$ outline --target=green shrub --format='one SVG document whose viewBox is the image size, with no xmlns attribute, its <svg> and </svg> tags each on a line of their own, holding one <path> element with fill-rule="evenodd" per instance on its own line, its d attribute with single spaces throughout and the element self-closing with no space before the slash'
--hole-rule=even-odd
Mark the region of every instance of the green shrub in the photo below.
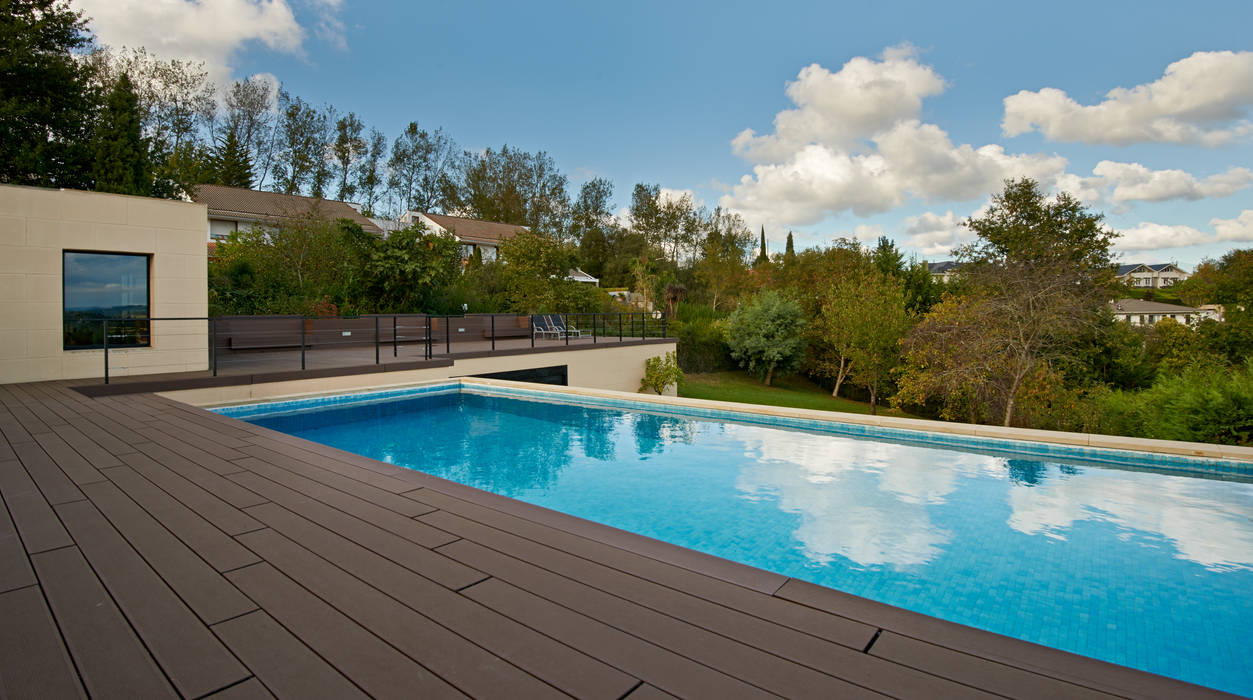
<svg viewBox="0 0 1253 700">
<path fill-rule="evenodd" d="M 1150 388 L 1137 392 L 1115 391 L 1097 397 L 1098 406 L 1094 429 L 1099 432 L 1139 437 L 1239 445 L 1253 444 L 1253 360 L 1235 371 L 1216 363 L 1195 364 L 1176 375 L 1161 375 Z"/>
<path fill-rule="evenodd" d="M 697 373 L 705 373 L 735 369 L 736 364 L 731 357 L 718 322 L 722 315 L 708 307 L 682 303 L 678 308 L 677 319 L 670 324 L 669 335 L 678 338 L 678 347 L 677 358 L 679 366 L 684 372 Z"/>
<path fill-rule="evenodd" d="M 673 385 L 677 385 L 683 378 L 683 373 L 678 364 L 674 352 L 669 352 L 664 355 L 646 359 L 644 376 L 641 381 L 639 392 L 652 391 L 659 395 L 664 393 L 667 388 Z"/>
</svg>

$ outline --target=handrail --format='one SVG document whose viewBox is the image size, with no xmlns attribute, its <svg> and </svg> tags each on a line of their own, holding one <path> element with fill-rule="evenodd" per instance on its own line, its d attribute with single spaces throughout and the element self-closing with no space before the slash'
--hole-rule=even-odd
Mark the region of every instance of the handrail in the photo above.
<svg viewBox="0 0 1253 700">
<path fill-rule="evenodd" d="M 276 349 L 295 346 L 294 328 L 287 326 L 275 330 L 241 331 L 249 322 L 282 321 L 299 322 L 300 370 L 308 370 L 309 353 L 314 347 L 361 346 L 371 340 L 342 340 L 337 333 L 336 322 L 354 322 L 341 330 L 344 336 L 356 335 L 367 337 L 372 324 L 375 364 L 381 364 L 384 321 L 390 316 L 393 357 L 398 359 L 402 333 L 406 335 L 406 342 L 422 342 L 422 360 L 435 359 L 436 323 L 443 323 L 444 354 L 452 356 L 452 320 L 467 320 L 466 327 L 473 332 L 458 337 L 459 342 L 474 337 L 490 341 L 490 352 L 499 351 L 501 338 L 525 340 L 533 350 L 538 340 L 555 340 L 569 347 L 573 338 L 585 341 L 590 333 L 590 344 L 598 344 L 602 336 L 610 339 L 613 317 L 617 318 L 618 343 L 630 338 L 646 339 L 658 329 L 648 321 L 650 315 L 661 321 L 661 337 L 665 337 L 669 319 L 658 312 L 639 312 L 637 325 L 635 312 L 575 312 L 543 314 L 491 313 L 477 314 L 368 314 L 353 316 L 260 315 L 252 316 L 159 316 L 82 319 L 76 323 L 101 323 L 105 384 L 111 379 L 110 353 L 121 349 L 109 341 L 109 332 L 118 330 L 116 324 L 137 324 L 202 321 L 207 322 L 209 362 L 213 377 L 219 376 L 220 351 Z M 502 326 L 497 323 L 497 315 L 517 320 L 517 326 L 512 320 Z M 153 339 L 159 337 L 149 325 L 147 332 L 150 348 Z M 284 346 L 283 336 L 289 333 L 290 342 Z M 520 333 L 523 318 L 526 324 L 525 333 Z M 406 324 L 406 319 L 418 322 Z"/>
</svg>

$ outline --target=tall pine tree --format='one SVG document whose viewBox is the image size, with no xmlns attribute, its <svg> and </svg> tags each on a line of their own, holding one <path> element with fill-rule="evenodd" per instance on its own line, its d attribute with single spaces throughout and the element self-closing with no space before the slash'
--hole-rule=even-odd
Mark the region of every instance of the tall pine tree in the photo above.
<svg viewBox="0 0 1253 700">
<path fill-rule="evenodd" d="M 213 154 L 212 165 L 213 169 L 212 176 L 214 184 L 252 189 L 252 163 L 246 146 L 239 139 L 235 129 L 227 129 L 225 134 L 218 144 Z"/>
<path fill-rule="evenodd" d="M 785 264 L 791 264 L 795 259 L 795 255 L 793 233 L 789 231 L 786 241 L 786 245 L 784 259 Z"/>
<path fill-rule="evenodd" d="M 134 86 L 126 74 L 122 74 L 109 92 L 94 135 L 92 173 L 95 191 L 147 196 L 152 193 L 153 171 L 146 143 L 141 134 L 141 114 Z"/>
<path fill-rule="evenodd" d="M 769 262 L 769 257 L 766 250 L 766 239 L 764 231 L 764 224 L 761 228 L 759 253 L 754 262 L 755 267 Z"/>
</svg>

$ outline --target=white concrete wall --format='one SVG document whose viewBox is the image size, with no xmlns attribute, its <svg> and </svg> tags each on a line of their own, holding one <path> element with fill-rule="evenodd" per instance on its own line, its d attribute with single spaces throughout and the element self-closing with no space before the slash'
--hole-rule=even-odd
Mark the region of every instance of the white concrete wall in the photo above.
<svg viewBox="0 0 1253 700">
<path fill-rule="evenodd" d="M 403 385 L 418 382 L 481 374 L 563 365 L 568 366 L 568 381 L 570 386 L 595 389 L 636 392 L 643 377 L 645 359 L 676 351 L 675 343 L 653 344 L 489 357 L 458 360 L 450 367 L 309 379 L 166 392 L 161 394 L 189 404 L 204 406 L 301 395 L 333 393 Z"/>
<path fill-rule="evenodd" d="M 150 314 L 154 317 L 202 317 L 207 315 L 206 208 L 203 204 L 89 192 L 0 185 L 0 383 L 94 377 L 103 375 L 103 350 L 63 350 L 62 266 L 64 250 L 151 254 L 150 273 Z M 153 322 L 151 347 L 110 351 L 111 375 L 200 370 L 207 368 L 207 337 L 204 322 Z"/>
</svg>

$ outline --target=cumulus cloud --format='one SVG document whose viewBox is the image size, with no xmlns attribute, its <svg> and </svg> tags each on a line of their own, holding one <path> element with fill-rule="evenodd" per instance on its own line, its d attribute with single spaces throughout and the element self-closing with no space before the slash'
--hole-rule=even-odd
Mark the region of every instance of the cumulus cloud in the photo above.
<svg viewBox="0 0 1253 700">
<path fill-rule="evenodd" d="M 874 224 L 859 224 L 854 228 L 852 239 L 862 243 L 872 243 L 877 241 L 880 237 L 885 235 L 885 231 L 882 225 Z"/>
<path fill-rule="evenodd" d="M 955 145 L 943 128 L 918 120 L 923 99 L 943 92 L 944 80 L 929 67 L 919 64 L 915 48 L 903 46 L 886 50 L 878 60 L 856 57 L 834 73 L 815 65 L 803 69 L 786 91 L 797 107 L 777 114 L 774 134 L 761 135 L 746 129 L 731 142 L 736 152 L 755 164 L 752 171 L 719 200 L 723 206 L 741 211 L 749 221 L 765 220 L 790 225 L 809 225 L 847 210 L 860 217 L 889 210 L 912 197 L 928 201 L 974 199 L 1000 187 L 1004 179 L 1029 176 L 1049 185 L 1065 172 L 1066 158 L 1041 154 L 1010 154 L 998 145 Z"/>
<path fill-rule="evenodd" d="M 1004 99 L 1003 132 L 1010 137 L 1036 130 L 1053 141 L 1122 145 L 1150 142 L 1194 144 L 1212 147 L 1223 145 L 1253 134 L 1253 125 L 1245 117 L 1253 103 L 1253 51 L 1199 52 L 1170 64 L 1159 80 L 1129 88 L 1115 88 L 1107 93 L 1104 100 L 1094 105 L 1081 105 L 1060 89 L 1048 87 L 1034 92 L 1025 90 Z"/>
<path fill-rule="evenodd" d="M 1253 210 L 1243 210 L 1236 219 L 1227 219 L 1213 218 L 1209 223 L 1215 229 L 1217 238 L 1221 241 L 1240 242 L 1253 242 Z"/>
<path fill-rule="evenodd" d="M 212 80 L 222 85 L 232 77 L 232 67 L 235 54 L 249 44 L 258 43 L 272 50 L 292 54 L 301 54 L 306 33 L 287 0 L 167 0 L 159 3 L 149 0 L 73 0 L 73 5 L 91 18 L 90 25 L 101 43 L 116 47 L 142 47 L 161 58 L 179 58 L 204 62 Z M 309 7 L 318 17 L 315 34 L 334 45 L 344 47 L 343 26 L 337 18 L 343 0 L 310 0 Z"/>
<path fill-rule="evenodd" d="M 942 215 L 928 212 L 921 215 L 907 217 L 904 222 L 904 232 L 906 236 L 906 245 L 919 249 L 924 256 L 939 255 L 947 255 L 955 249 L 973 238 L 973 233 L 962 225 L 966 218 L 955 215 L 951 210 Z"/>
<path fill-rule="evenodd" d="M 1151 170 L 1138 163 L 1126 163 L 1102 160 L 1093 170 L 1096 180 L 1094 184 L 1099 188 L 1104 186 L 1109 188 L 1108 201 L 1116 205 L 1134 201 L 1158 202 L 1177 199 L 1192 200 L 1213 197 L 1226 197 L 1253 184 L 1253 171 L 1242 167 L 1234 167 L 1224 172 L 1200 179 L 1182 170 Z"/>
</svg>

